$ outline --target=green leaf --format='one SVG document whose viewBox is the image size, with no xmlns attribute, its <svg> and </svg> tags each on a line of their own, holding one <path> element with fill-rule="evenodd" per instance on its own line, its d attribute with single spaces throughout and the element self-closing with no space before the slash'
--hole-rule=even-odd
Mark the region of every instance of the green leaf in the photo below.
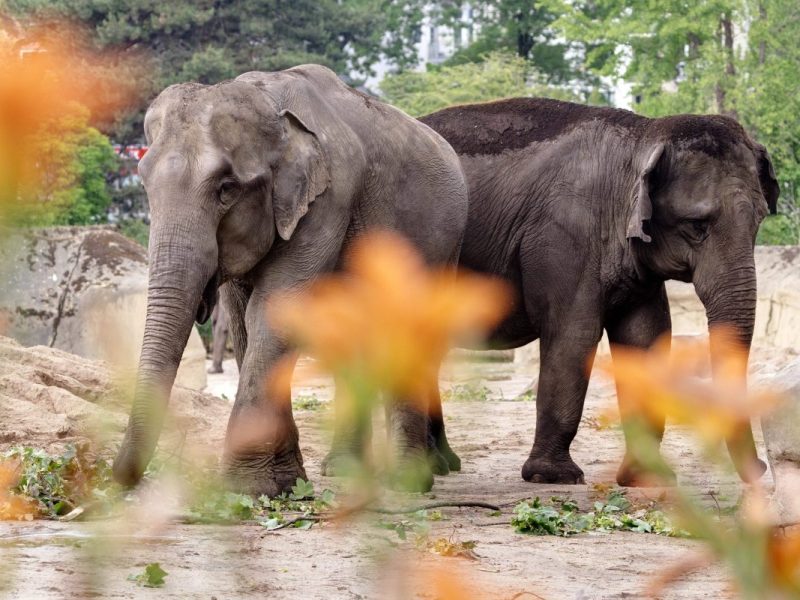
<svg viewBox="0 0 800 600">
<path fill-rule="evenodd" d="M 335 493 L 331 490 L 326 488 L 320 495 L 319 500 L 323 505 L 328 506 L 333 506 L 335 499 Z"/>
<path fill-rule="evenodd" d="M 297 478 L 296 483 L 292 488 L 291 493 L 289 497 L 293 500 L 302 500 L 308 498 L 313 498 L 314 492 L 313 484 L 300 478 Z"/>
<path fill-rule="evenodd" d="M 273 530 L 279 528 L 282 524 L 283 520 L 281 518 L 273 517 L 259 523 L 268 530 Z"/>
<path fill-rule="evenodd" d="M 127 580 L 134 582 L 139 586 L 155 588 L 163 586 L 165 582 L 165 577 L 169 574 L 161 568 L 159 563 L 149 563 L 145 568 L 143 572 L 137 575 L 132 574 L 127 577 Z"/>
</svg>

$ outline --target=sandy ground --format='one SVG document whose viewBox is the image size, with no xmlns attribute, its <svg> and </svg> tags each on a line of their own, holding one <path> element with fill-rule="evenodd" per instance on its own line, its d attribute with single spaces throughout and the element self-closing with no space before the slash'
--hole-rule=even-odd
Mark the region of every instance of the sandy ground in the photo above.
<svg viewBox="0 0 800 600">
<path fill-rule="evenodd" d="M 476 560 L 445 558 L 418 550 L 387 529 L 376 527 L 376 516 L 355 522 L 317 526 L 307 531 L 292 529 L 269 532 L 257 525 L 217 526 L 164 523 L 155 504 L 149 504 L 151 512 L 123 525 L 115 522 L 77 523 L 44 522 L 0 524 L 0 594 L 12 598 L 231 598 L 435 598 L 420 582 L 429 568 L 446 570 L 476 598 L 533 598 L 560 599 L 639 598 L 654 573 L 700 551 L 696 541 L 633 533 L 585 534 L 569 538 L 539 537 L 516 533 L 508 523 L 513 505 L 525 497 L 569 496 L 585 509 L 594 501 L 594 484 L 612 483 L 622 452 L 622 436 L 616 429 L 598 429 L 596 418 L 615 401 L 613 386 L 598 377 L 592 378 L 582 427 L 573 445 L 573 457 L 585 471 L 587 486 L 534 485 L 523 481 L 519 472 L 532 443 L 535 424 L 535 402 L 512 401 L 530 380 L 530 373 L 517 373 L 509 363 L 471 363 L 452 366 L 444 374 L 443 388 L 457 382 L 471 381 L 486 385 L 491 391 L 488 401 L 446 402 L 445 407 L 450 443 L 463 460 L 463 472 L 437 478 L 433 493 L 392 500 L 413 503 L 435 500 L 482 500 L 503 506 L 502 516 L 491 516 L 486 509 L 442 508 L 443 520 L 431 522 L 430 537 L 476 542 Z M 690 485 L 712 506 L 711 492 L 723 504 L 734 504 L 741 492 L 737 479 L 706 466 L 685 430 L 669 427 L 664 441 L 665 454 L 672 459 L 682 485 Z M 338 489 L 342 482 L 319 475 L 319 466 L 328 446 L 325 426 L 331 410 L 323 408 L 295 410 L 307 471 L 317 490 L 327 487 Z M 662 598 L 731 598 L 723 568 L 712 567 L 691 574 Z M 162 589 L 140 588 L 125 578 L 156 561 L 169 573 Z M 235 394 L 235 363 L 227 361 L 225 374 L 209 377 L 209 391 L 231 400 Z M 791 357 L 764 351 L 754 353 L 754 371 L 773 372 Z M 331 387 L 327 380 L 316 379 L 295 390 L 295 395 L 330 399 Z M 630 490 L 630 499 L 657 498 L 659 489 Z M 207 443 L 218 444 L 226 425 L 222 422 L 208 435 Z"/>
</svg>

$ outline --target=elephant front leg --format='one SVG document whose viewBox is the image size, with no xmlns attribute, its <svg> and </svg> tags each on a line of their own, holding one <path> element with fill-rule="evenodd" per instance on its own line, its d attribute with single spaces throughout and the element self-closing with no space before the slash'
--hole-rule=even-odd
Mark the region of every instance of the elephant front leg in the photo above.
<svg viewBox="0 0 800 600">
<path fill-rule="evenodd" d="M 236 399 L 228 424 L 223 461 L 225 476 L 234 490 L 256 496 L 264 495 L 273 497 L 290 490 L 298 478 L 307 479 L 299 444 L 298 430 L 292 416 L 290 383 L 287 373 L 293 369 L 295 358 L 284 342 L 264 331 L 255 337 L 251 336 L 242 366 Z"/>
<path fill-rule="evenodd" d="M 366 461 L 372 435 L 371 413 L 361 414 L 365 411 L 354 411 L 342 393 L 343 387 L 341 382 L 335 381 L 336 392 L 334 398 L 334 428 L 331 449 L 322 461 L 321 474 L 332 477 L 346 475 L 354 464 Z"/>
<path fill-rule="evenodd" d="M 428 458 L 428 416 L 425 408 L 405 399 L 391 399 L 386 408 L 387 427 L 396 460 L 389 478 L 392 486 L 406 491 L 421 492 L 428 492 L 433 487 L 433 476 Z"/>
<path fill-rule="evenodd" d="M 654 478 L 641 463 L 633 450 L 640 441 L 639 436 L 646 434 L 660 443 L 664 432 L 665 420 L 651 415 L 644 417 L 618 387 L 617 394 L 626 446 L 625 456 L 616 476 L 617 483 L 622 486 L 675 485 L 676 480 L 675 475 L 670 471 L 659 474 L 658 480 L 654 482 Z M 607 328 L 613 360 L 616 345 L 649 348 L 660 336 L 671 334 L 671 320 L 665 286 L 661 284 L 655 296 L 607 324 Z"/>
<path fill-rule="evenodd" d="M 543 335 L 540 342 L 541 350 L 541 361 L 538 393 L 536 402 L 537 412 L 535 439 L 531 452 L 522 469 L 522 476 L 525 480 L 538 483 L 584 484 L 584 473 L 570 456 L 570 446 L 577 432 L 581 417 L 588 384 L 588 375 L 602 330 L 600 320 L 593 316 L 587 319 L 564 318 L 560 330 L 551 334 Z"/>
</svg>

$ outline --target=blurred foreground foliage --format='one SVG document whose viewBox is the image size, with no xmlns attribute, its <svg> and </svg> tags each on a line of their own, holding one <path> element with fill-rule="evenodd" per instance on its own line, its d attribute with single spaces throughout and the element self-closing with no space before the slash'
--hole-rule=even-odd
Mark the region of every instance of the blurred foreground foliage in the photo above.
<svg viewBox="0 0 800 600">
<path fill-rule="evenodd" d="M 638 465 L 640 479 L 652 486 L 675 480 L 674 472 L 660 452 L 661 436 L 656 423 L 664 423 L 665 419 L 688 428 L 696 437 L 706 461 L 730 472 L 732 462 L 721 452 L 723 441 L 727 441 L 731 458 L 739 456 L 738 470 L 747 481 L 739 508 L 725 520 L 707 509 L 692 490 L 676 486 L 672 495 L 675 517 L 681 528 L 701 540 L 708 552 L 705 556 L 695 557 L 659 573 L 648 590 L 650 596 L 660 596 L 665 588 L 692 571 L 717 562 L 725 566 L 738 593 L 742 598 L 779 600 L 800 597 L 800 535 L 776 526 L 776 515 L 770 510 L 768 495 L 761 482 L 762 468 L 753 462 L 749 445 L 741 428 L 751 428 L 751 420 L 767 413 L 782 402 L 780 394 L 768 389 L 747 390 L 748 349 L 742 346 L 734 329 L 711 328 L 709 341 L 669 340 L 668 336 L 660 338 L 650 349 L 617 346 L 613 358 L 601 361 L 600 368 L 615 378 L 629 453 L 625 460 Z M 713 366 L 713 380 L 696 376 L 710 354 Z"/>
</svg>

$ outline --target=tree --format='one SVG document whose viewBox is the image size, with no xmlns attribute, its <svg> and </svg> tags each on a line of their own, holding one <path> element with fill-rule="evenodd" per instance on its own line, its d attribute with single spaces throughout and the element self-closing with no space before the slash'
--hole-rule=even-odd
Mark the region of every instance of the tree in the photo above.
<svg viewBox="0 0 800 600">
<path fill-rule="evenodd" d="M 212 84 L 250 70 L 279 70 L 303 63 L 318 63 L 328 66 L 353 84 L 361 81 L 381 56 L 385 55 L 402 65 L 407 63 L 413 46 L 413 33 L 421 18 L 421 0 L 221 0 L 119 0 L 10 0 L 7 7 L 19 19 L 43 18 L 68 18 L 83 24 L 91 33 L 93 42 L 100 47 L 126 53 L 138 52 L 142 63 L 147 66 L 135 75 L 143 95 L 132 114 L 108 129 L 120 143 L 141 137 L 141 121 L 146 105 L 158 91 L 170 84 L 190 80 Z"/>
<path fill-rule="evenodd" d="M 557 32 L 552 26 L 558 15 L 554 13 L 542 2 L 533 2 L 529 0 L 485 0 L 473 3 L 473 18 L 479 33 L 474 44 L 457 53 L 452 62 L 459 62 L 479 60 L 487 51 L 502 50 L 512 52 L 518 56 L 529 61 L 551 82 L 563 83 L 568 81 L 575 76 L 570 61 L 567 57 L 568 45 L 557 37 Z"/>
<path fill-rule="evenodd" d="M 560 15 L 548 1 L 512 0 L 481 0 L 467 3 L 469 10 L 466 19 L 463 13 L 464 3 L 456 0 L 443 0 L 428 4 L 429 14 L 434 22 L 449 26 L 454 30 L 456 42 L 456 53 L 445 62 L 450 65 L 482 61 L 484 56 L 495 51 L 512 53 L 530 62 L 548 83 L 581 90 L 586 95 L 599 86 L 599 79 L 593 74 L 581 68 L 580 61 L 575 59 L 585 52 L 583 44 L 575 40 L 567 41 L 553 25 Z M 467 46 L 459 47 L 463 29 L 469 30 Z"/>
<path fill-rule="evenodd" d="M 88 110 L 73 103 L 63 115 L 43 124 L 33 138 L 30 148 L 37 160 L 30 166 L 37 172 L 26 179 L 36 182 L 30 189 L 22 191 L 23 196 L 11 216 L 11 222 L 20 225 L 81 225 L 105 222 L 111 199 L 106 180 L 107 174 L 117 167 L 117 157 L 108 139 L 96 129 L 88 126 Z"/>
<path fill-rule="evenodd" d="M 106 209 L 111 200 L 106 184 L 106 174 L 116 166 L 116 158 L 108 139 L 88 124 L 90 108 L 100 117 L 114 106 L 102 91 L 110 87 L 100 74 L 109 70 L 109 63 L 87 53 L 75 53 L 72 46 L 59 44 L 59 36 L 33 44 L 23 35 L 18 39 L 0 32 L 0 169 L 0 220 L 29 225 L 69 224 L 105 221 Z M 125 88 L 121 87 L 116 93 L 123 93 Z"/>
<path fill-rule="evenodd" d="M 387 101 L 404 110 L 413 116 L 421 116 L 454 104 L 485 101 L 514 96 L 544 96 L 570 100 L 578 99 L 572 94 L 562 89 L 549 87 L 542 82 L 542 77 L 529 62 L 513 54 L 496 52 L 486 56 L 482 62 L 440 66 L 425 72 L 406 72 L 386 77 L 381 84 L 381 89 Z"/>
</svg>

